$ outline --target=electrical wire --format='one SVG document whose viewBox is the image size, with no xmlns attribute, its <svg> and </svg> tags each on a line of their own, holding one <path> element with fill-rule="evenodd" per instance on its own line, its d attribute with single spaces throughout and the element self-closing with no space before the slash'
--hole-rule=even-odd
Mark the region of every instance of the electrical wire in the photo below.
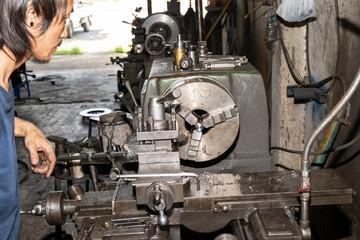
<svg viewBox="0 0 360 240">
<path fill-rule="evenodd" d="M 340 36 L 340 32 L 339 15 L 339 11 L 338 0 L 334 0 L 335 2 L 335 9 L 336 21 L 336 25 L 337 43 L 337 54 L 335 67 L 335 71 L 334 76 L 336 76 L 338 72 L 340 60 L 340 43 L 341 41 Z M 332 81 L 330 86 L 327 90 L 326 92 L 330 92 L 332 89 L 334 85 L 334 81 Z M 335 77 L 334 79 L 331 80 L 335 80 Z"/>
<path fill-rule="evenodd" d="M 303 86 L 312 86 L 310 85 L 306 85 L 301 76 L 299 72 L 295 67 L 295 66 L 291 60 L 289 54 L 282 37 L 282 27 L 281 25 L 279 26 L 280 40 L 285 59 L 291 74 L 297 84 Z M 340 56 L 340 34 L 339 13 L 338 0 L 334 0 L 335 2 L 336 23 L 337 27 L 336 29 L 337 39 L 337 53 L 335 70 L 334 77 L 330 79 L 326 78 L 327 82 L 325 83 L 335 80 L 338 72 Z M 309 80 L 311 85 L 312 77 L 310 65 L 309 42 L 309 19 L 306 24 L 306 60 L 308 75 Z M 334 84 L 333 85 L 333 81 L 331 85 L 325 92 L 329 92 L 332 88 Z M 340 81 L 342 79 L 336 78 Z M 324 82 L 321 86 L 325 84 Z M 343 91 L 346 91 L 346 87 L 345 90 Z"/>
<path fill-rule="evenodd" d="M 294 64 L 291 59 L 287 49 L 284 42 L 282 34 L 282 28 L 280 24 L 279 29 L 280 37 L 280 41 L 285 59 L 288 66 L 288 68 L 293 78 L 297 84 L 302 86 L 306 84 L 302 79 L 302 78 L 298 70 L 296 69 Z"/>
<path fill-rule="evenodd" d="M 328 77 L 322 80 L 315 83 L 307 84 L 303 85 L 303 87 L 312 87 L 319 88 L 323 86 L 329 82 L 331 81 L 338 80 L 341 84 L 343 91 L 344 94 L 346 91 L 346 86 L 344 78 L 340 75 L 339 74 L 335 74 L 335 75 Z M 323 91 L 326 93 L 330 91 L 332 87 L 330 87 Z"/>
<path fill-rule="evenodd" d="M 335 2 L 336 25 L 337 45 L 337 53 L 335 71 L 333 76 L 325 79 L 317 83 L 314 84 L 316 85 L 311 84 L 312 80 L 311 67 L 310 69 L 309 38 L 309 20 L 307 20 L 306 25 L 306 66 L 307 64 L 308 77 L 310 81 L 309 85 L 305 85 L 305 86 L 318 88 L 322 86 L 331 81 L 332 81 L 330 87 L 323 92 L 327 93 L 331 91 L 334 85 L 334 80 L 340 80 L 341 83 L 343 87 L 343 92 L 345 93 L 346 92 L 346 88 L 345 83 L 343 79 L 339 74 L 338 76 L 338 71 L 340 59 L 340 40 L 341 42 L 340 35 L 339 13 L 339 11 L 338 0 L 334 0 Z M 286 49 L 282 41 L 283 50 Z M 279 30 L 281 34 L 281 29 L 279 29 Z M 285 55 L 285 50 L 284 53 Z"/>
<path fill-rule="evenodd" d="M 340 32 L 339 15 L 339 11 L 338 0 L 334 0 L 335 2 L 335 7 L 336 21 L 337 29 L 336 27 L 337 41 L 337 54 L 335 70 L 334 76 L 335 75 L 339 72 L 338 71 L 340 59 L 340 40 L 341 42 L 340 36 Z"/>
<path fill-rule="evenodd" d="M 280 167 L 286 170 L 293 171 L 291 170 L 295 170 L 293 169 L 288 167 L 282 164 L 279 164 L 277 163 L 273 165 L 276 167 Z"/>
<path fill-rule="evenodd" d="M 312 83 L 312 76 L 310 66 L 310 62 L 309 45 L 309 20 L 307 20 L 306 25 L 306 62 L 308 75 L 309 83 Z"/>
<path fill-rule="evenodd" d="M 265 90 L 267 100 L 268 110 L 268 120 L 269 126 L 268 124 L 269 129 L 271 129 L 272 115 L 272 90 L 271 86 L 272 80 L 272 66 L 273 50 L 273 46 L 271 43 L 270 47 L 269 64 L 270 68 L 269 69 L 269 73 L 267 79 L 266 88 L 266 92 Z M 269 131 L 269 140 L 271 140 L 271 131 Z"/>
<path fill-rule="evenodd" d="M 310 152 L 310 155 L 320 155 L 327 154 L 333 152 L 339 151 L 350 147 L 358 141 L 359 141 L 360 137 L 360 135 L 354 138 L 354 139 L 347 143 L 334 148 L 328 149 L 330 150 L 325 150 L 317 152 Z M 269 148 L 270 152 L 272 150 L 278 150 L 287 152 L 293 154 L 303 154 L 303 151 L 294 150 L 282 147 L 277 146 L 273 146 Z M 273 155 L 273 153 L 270 154 Z"/>
</svg>

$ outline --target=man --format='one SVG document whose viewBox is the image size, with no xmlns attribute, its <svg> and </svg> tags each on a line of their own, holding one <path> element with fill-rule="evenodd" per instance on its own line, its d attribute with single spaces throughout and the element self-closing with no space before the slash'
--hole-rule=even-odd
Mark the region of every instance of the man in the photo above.
<svg viewBox="0 0 360 240">
<path fill-rule="evenodd" d="M 0 239 L 17 239 L 19 230 L 19 210 L 20 206 L 19 197 L 19 187 L 17 173 L 17 163 L 14 137 L 24 137 L 25 146 L 29 150 L 32 164 L 31 168 L 35 173 L 45 174 L 49 178 L 56 164 L 56 159 L 51 145 L 38 128 L 29 122 L 14 117 L 14 100 L 11 83 L 9 79 L 11 73 L 23 63 L 31 58 L 43 63 L 49 61 L 52 54 L 60 44 L 62 39 L 67 37 L 65 21 L 69 17 L 72 10 L 73 0 L 0 0 Z M 43 152 L 44 158 L 40 164 L 38 152 Z"/>
</svg>

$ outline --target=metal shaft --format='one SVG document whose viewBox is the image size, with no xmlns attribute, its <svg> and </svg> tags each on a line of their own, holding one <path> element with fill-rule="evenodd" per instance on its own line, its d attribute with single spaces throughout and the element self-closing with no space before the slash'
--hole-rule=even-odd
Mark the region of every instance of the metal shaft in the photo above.
<svg viewBox="0 0 360 240">
<path fill-rule="evenodd" d="M 97 169 L 95 165 L 90 165 L 89 168 L 89 173 L 90 177 L 94 190 L 94 191 L 98 191 L 99 190 L 98 187 L 98 176 Z M 88 159 L 88 161 L 92 161 L 91 157 L 92 153 L 87 153 Z"/>
<path fill-rule="evenodd" d="M 195 0 L 196 16 L 196 20 L 198 36 L 198 41 L 203 41 L 203 27 L 204 29 L 203 16 L 202 1 L 200 0 Z"/>
<path fill-rule="evenodd" d="M 205 39 L 206 42 L 210 37 L 214 30 L 218 24 L 219 22 L 222 18 L 230 5 L 232 1 L 233 0 L 229 0 L 227 4 L 222 11 L 209 31 L 206 36 Z"/>
</svg>

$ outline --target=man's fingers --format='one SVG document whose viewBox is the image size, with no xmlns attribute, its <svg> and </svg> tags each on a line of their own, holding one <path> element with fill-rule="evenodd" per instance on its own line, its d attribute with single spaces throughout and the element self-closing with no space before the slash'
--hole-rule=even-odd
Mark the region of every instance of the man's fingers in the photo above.
<svg viewBox="0 0 360 240">
<path fill-rule="evenodd" d="M 56 158 L 54 154 L 52 145 L 38 129 L 34 126 L 33 131 L 27 131 L 25 138 L 25 144 L 30 153 L 31 161 L 31 168 L 34 172 L 43 174 L 46 173 L 46 177 L 49 178 L 55 167 L 56 163 Z"/>
<path fill-rule="evenodd" d="M 33 166 L 37 166 L 39 163 L 39 157 L 38 152 L 35 146 L 31 144 L 32 145 L 28 145 L 27 147 L 30 154 L 31 164 Z"/>
<path fill-rule="evenodd" d="M 50 151 L 46 149 L 45 151 L 47 155 L 47 159 L 46 163 L 48 168 L 46 175 L 46 178 L 49 178 L 53 171 L 55 167 L 56 163 L 56 158 L 53 151 L 52 152 L 52 148 Z"/>
<path fill-rule="evenodd" d="M 37 166 L 39 167 L 35 167 L 31 170 L 33 170 L 33 172 L 41 174 L 47 173 L 46 172 L 48 169 L 48 167 L 44 166 Z"/>
</svg>

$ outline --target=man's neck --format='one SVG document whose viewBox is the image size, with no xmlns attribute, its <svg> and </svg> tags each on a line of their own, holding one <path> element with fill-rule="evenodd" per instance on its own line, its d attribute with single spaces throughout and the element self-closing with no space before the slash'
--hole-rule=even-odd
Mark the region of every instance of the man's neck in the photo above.
<svg viewBox="0 0 360 240">
<path fill-rule="evenodd" d="M 12 72 L 20 66 L 23 62 L 21 62 L 17 64 L 16 63 L 14 55 L 10 52 L 6 46 L 4 46 L 0 51 L 0 87 L 4 88 L 7 91 L 9 91 L 9 79 Z"/>
</svg>

